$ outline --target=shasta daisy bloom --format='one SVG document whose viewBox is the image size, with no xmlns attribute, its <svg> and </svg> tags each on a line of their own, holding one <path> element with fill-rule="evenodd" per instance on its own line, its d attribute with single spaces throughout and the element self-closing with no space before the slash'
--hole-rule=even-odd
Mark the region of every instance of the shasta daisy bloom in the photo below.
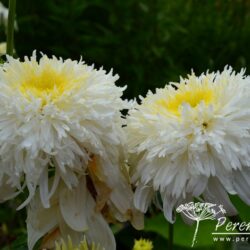
<svg viewBox="0 0 250 250">
<path fill-rule="evenodd" d="M 60 183 L 57 192 L 55 192 L 51 199 L 51 204 L 50 208 L 44 208 L 38 195 L 35 195 L 28 207 L 27 229 L 28 237 L 28 246 L 29 250 L 32 250 L 38 240 L 43 237 L 41 249 L 54 249 L 59 241 L 67 242 L 69 237 L 70 237 L 69 245 L 74 246 L 81 245 L 85 236 L 89 245 L 93 242 L 101 244 L 103 248 L 111 250 L 116 250 L 114 236 L 105 218 L 100 211 L 97 210 L 96 203 L 90 192 L 89 192 L 87 187 L 86 176 L 82 176 L 79 180 L 78 186 L 70 190 L 66 187 L 64 183 Z M 99 246 L 93 244 L 91 246 Z M 72 250 L 76 248 L 68 248 Z"/>
<path fill-rule="evenodd" d="M 229 200 L 228 193 L 239 195 L 246 203 L 250 204 L 250 107 L 250 79 L 244 75 L 244 71 L 237 73 L 227 66 L 222 72 L 207 73 L 197 76 L 193 73 L 185 79 L 181 79 L 179 83 L 173 83 L 162 89 L 157 89 L 155 94 L 149 91 L 146 98 L 141 97 L 141 104 L 136 105 L 129 113 L 126 128 L 130 152 L 133 156 L 132 167 L 132 180 L 136 184 L 135 201 L 136 207 L 145 212 L 154 196 L 155 192 L 159 192 L 162 198 L 164 215 L 169 221 L 174 222 L 173 211 L 175 207 L 184 202 L 190 201 L 195 197 L 201 196 L 206 201 L 218 204 L 222 204 L 229 215 L 238 213 Z"/>
<path fill-rule="evenodd" d="M 121 153 L 124 142 L 124 134 L 122 128 L 123 122 L 120 111 L 127 107 L 127 102 L 121 99 L 124 89 L 116 86 L 117 75 L 112 76 L 112 71 L 108 74 L 102 69 L 97 70 L 93 67 L 77 61 L 59 59 L 55 57 L 49 58 L 44 54 L 38 61 L 35 51 L 31 58 L 25 57 L 24 62 L 8 56 L 8 61 L 0 67 L 0 176 L 5 175 L 9 184 L 21 191 L 26 185 L 29 191 L 29 196 L 22 206 L 26 205 L 34 195 L 38 185 L 43 206 L 49 208 L 49 200 L 55 191 L 60 180 L 70 189 L 78 185 L 78 175 L 91 173 L 94 184 L 104 183 L 109 189 L 108 195 L 116 210 L 122 214 L 126 213 L 131 208 L 132 192 L 120 167 Z M 49 175 L 54 180 L 53 184 L 49 187 L 48 183 Z M 91 171 L 88 166 L 92 166 Z"/>
</svg>

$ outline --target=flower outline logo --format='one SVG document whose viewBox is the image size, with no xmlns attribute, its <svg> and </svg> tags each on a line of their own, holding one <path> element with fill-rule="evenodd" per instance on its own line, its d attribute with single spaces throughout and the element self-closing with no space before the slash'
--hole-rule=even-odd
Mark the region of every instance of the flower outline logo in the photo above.
<svg viewBox="0 0 250 250">
<path fill-rule="evenodd" d="M 223 207 L 223 205 L 219 205 L 205 202 L 206 203 L 198 202 L 191 202 L 183 204 L 182 204 L 177 207 L 176 211 L 179 213 L 183 213 L 183 215 L 190 219 L 194 221 L 196 221 L 196 226 L 193 238 L 191 247 L 193 247 L 196 241 L 197 236 L 198 232 L 199 226 L 200 221 L 207 220 L 217 220 L 220 218 L 225 216 L 223 216 L 226 212 L 226 211 Z"/>
</svg>

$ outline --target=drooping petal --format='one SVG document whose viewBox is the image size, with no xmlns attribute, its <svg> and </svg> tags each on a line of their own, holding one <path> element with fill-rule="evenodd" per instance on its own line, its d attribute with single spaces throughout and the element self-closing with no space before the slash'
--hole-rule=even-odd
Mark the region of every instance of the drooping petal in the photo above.
<svg viewBox="0 0 250 250">
<path fill-rule="evenodd" d="M 138 186 L 135 192 L 134 197 L 134 201 L 135 207 L 144 213 L 146 213 L 147 209 L 151 202 L 154 194 L 153 188 L 150 186 L 145 185 L 146 186 L 142 185 Z"/>
<path fill-rule="evenodd" d="M 40 193 L 41 201 L 43 205 L 45 208 L 49 208 L 50 207 L 49 196 L 49 192 L 48 188 L 49 190 L 48 181 L 48 170 L 46 169 L 44 169 L 41 175 L 40 180 Z"/>
<path fill-rule="evenodd" d="M 163 200 L 163 209 L 164 215 L 166 218 L 170 223 L 174 223 L 175 219 L 175 215 L 174 214 L 173 209 L 177 202 L 177 199 L 173 197 L 166 192 L 164 193 L 166 194 L 162 194 Z"/>
<path fill-rule="evenodd" d="M 28 206 L 27 217 L 27 224 L 28 242 L 28 246 L 29 250 L 33 250 L 33 248 L 38 240 L 47 233 L 55 227 L 58 223 L 58 211 L 56 206 L 53 206 L 49 208 L 43 208 L 42 204 L 39 198 L 39 197 L 38 193 L 32 200 L 29 207 Z"/>
<path fill-rule="evenodd" d="M 9 183 L 8 180 L 7 176 L 5 176 L 1 178 L 0 185 L 0 203 L 1 203 L 9 199 L 13 198 L 17 195 L 19 194 L 19 193 L 16 188 Z"/>
<path fill-rule="evenodd" d="M 108 224 L 100 213 L 95 210 L 95 203 L 93 199 L 89 193 L 87 193 L 87 198 L 86 202 L 87 202 L 86 212 L 88 220 L 88 224 L 89 228 L 86 232 L 86 236 L 88 240 L 94 242 L 99 243 L 106 249 L 112 250 L 116 250 L 116 245 L 113 233 Z"/>
<path fill-rule="evenodd" d="M 240 170 L 238 170 L 233 172 L 234 176 L 233 175 L 234 180 L 233 181 L 233 185 L 237 193 L 241 199 L 249 205 L 250 205 L 250 191 L 249 193 L 250 187 L 250 169 L 247 167 Z"/>
<path fill-rule="evenodd" d="M 227 193 L 221 183 L 215 178 L 211 178 L 208 183 L 208 185 L 204 193 L 203 194 L 205 200 L 212 203 L 219 205 L 222 204 L 224 207 L 226 211 L 229 216 L 232 216 L 237 214 L 237 211 L 233 204 L 231 202 Z"/>
<path fill-rule="evenodd" d="M 60 210 L 65 221 L 68 225 L 71 228 L 76 231 L 82 232 L 88 229 L 89 226 L 87 222 L 87 216 L 88 216 L 85 211 L 86 211 L 87 201 L 87 195 L 86 180 L 84 175 L 79 181 L 79 183 L 77 187 L 70 190 L 67 188 L 62 189 L 60 193 L 59 203 L 60 207 Z"/>
</svg>

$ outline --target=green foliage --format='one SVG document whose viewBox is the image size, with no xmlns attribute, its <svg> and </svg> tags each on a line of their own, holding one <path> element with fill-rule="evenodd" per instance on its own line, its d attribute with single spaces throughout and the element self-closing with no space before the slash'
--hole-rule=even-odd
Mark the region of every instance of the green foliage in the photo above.
<svg viewBox="0 0 250 250">
<path fill-rule="evenodd" d="M 3 250 L 26 250 L 27 248 L 27 239 L 26 228 L 25 224 L 26 216 L 25 210 L 20 211 L 16 211 L 17 206 L 16 202 L 11 201 L 9 202 L 4 204 L 0 204 L 0 249 Z"/>
<path fill-rule="evenodd" d="M 23 233 L 18 235 L 16 240 L 10 245 L 4 247 L 2 250 L 27 250 L 27 234 L 25 233 Z"/>
</svg>

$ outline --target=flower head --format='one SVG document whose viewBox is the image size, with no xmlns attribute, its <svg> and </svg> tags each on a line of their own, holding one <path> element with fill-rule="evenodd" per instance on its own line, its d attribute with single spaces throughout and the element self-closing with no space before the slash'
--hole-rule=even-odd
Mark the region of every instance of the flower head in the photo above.
<svg viewBox="0 0 250 250">
<path fill-rule="evenodd" d="M 153 248 L 153 243 L 149 240 L 144 239 L 140 238 L 142 239 L 136 240 L 135 241 L 134 245 L 133 250 L 152 250 Z"/>
<path fill-rule="evenodd" d="M 115 240 L 112 232 L 105 217 L 101 212 L 97 210 L 97 206 L 96 202 L 87 188 L 87 180 L 86 176 L 82 176 L 79 180 L 79 185 L 71 190 L 69 190 L 62 181 L 51 199 L 51 206 L 48 208 L 44 208 L 39 197 L 38 192 L 31 201 L 28 207 L 27 229 L 28 237 L 28 248 L 32 250 L 37 241 L 41 238 L 43 238 L 41 249 L 52 249 L 62 241 L 62 247 L 67 244 L 69 250 L 74 249 L 73 246 L 79 246 L 81 250 L 83 246 L 86 247 L 86 241 L 81 242 L 85 237 L 88 242 L 94 242 L 102 244 L 102 247 L 111 250 L 115 250 Z M 98 248 L 100 246 L 92 244 Z"/>
<path fill-rule="evenodd" d="M 184 202 L 192 201 L 192 198 L 202 195 L 206 201 L 224 205 L 228 214 L 235 214 L 236 212 L 228 197 L 227 192 L 238 195 L 250 205 L 250 196 L 247 190 L 250 184 L 248 180 L 250 176 L 250 100 L 249 96 L 250 84 L 250 79 L 244 76 L 244 70 L 237 74 L 230 67 L 226 67 L 222 72 L 207 73 L 197 76 L 193 73 L 185 79 L 181 79 L 180 83 L 172 83 L 161 89 L 157 89 L 155 94 L 149 92 L 146 98 L 141 98 L 141 104 L 136 105 L 129 113 L 126 130 L 128 137 L 130 152 L 133 156 L 132 167 L 132 180 L 137 186 L 135 197 L 136 206 L 145 212 L 153 197 L 155 191 L 159 191 L 163 201 L 163 208 L 165 216 L 169 221 L 173 221 L 173 208 Z"/>
<path fill-rule="evenodd" d="M 24 61 L 8 57 L 8 61 L 0 67 L 0 176 L 5 175 L 12 186 L 22 190 L 26 185 L 30 194 L 23 206 L 27 204 L 34 195 L 36 188 L 40 186 L 40 195 L 44 207 L 49 207 L 49 200 L 61 179 L 69 189 L 78 185 L 78 175 L 84 174 L 91 170 L 92 176 L 99 180 L 112 190 L 117 184 L 126 182 L 120 166 L 122 147 L 124 143 L 124 135 L 121 127 L 123 123 L 120 111 L 127 107 L 127 102 L 121 99 L 124 88 L 117 87 L 114 82 L 118 79 L 117 75 L 113 76 L 111 72 L 107 74 L 103 69 L 96 70 L 93 66 L 88 66 L 82 62 L 73 61 L 69 59 L 65 60 L 54 57 L 50 58 L 43 54 L 38 61 L 35 51 L 30 59 L 26 57 Z M 54 184 L 49 187 L 48 183 L 49 175 L 54 180 Z M 118 187 L 114 192 L 117 196 L 120 191 Z M 130 185 L 124 184 L 122 188 L 126 187 Z M 115 201 L 114 194 L 111 192 Z"/>
<path fill-rule="evenodd" d="M 115 249 L 114 237 L 107 223 L 118 221 L 122 222 L 130 220 L 135 227 L 141 228 L 143 223 L 143 217 L 133 206 L 133 194 L 124 165 L 125 152 L 123 148 L 125 138 L 122 126 L 124 122 L 120 112 L 129 104 L 121 99 L 124 88 L 120 88 L 115 85 L 118 75 L 113 76 L 111 72 L 107 74 L 103 69 L 97 70 L 92 66 L 88 66 L 81 61 L 64 60 L 54 57 L 50 58 L 43 54 L 38 61 L 35 52 L 30 59 L 25 57 L 24 61 L 10 57 L 0 68 L 0 188 L 8 188 L 7 192 L 1 192 L 0 201 L 5 201 L 26 187 L 30 194 L 21 207 L 29 204 L 27 224 L 29 250 L 33 248 L 38 239 L 47 235 L 44 241 L 54 245 L 55 239 L 66 239 L 70 236 L 74 245 L 78 245 L 85 234 L 87 241 L 100 242 L 107 250 Z"/>
</svg>

